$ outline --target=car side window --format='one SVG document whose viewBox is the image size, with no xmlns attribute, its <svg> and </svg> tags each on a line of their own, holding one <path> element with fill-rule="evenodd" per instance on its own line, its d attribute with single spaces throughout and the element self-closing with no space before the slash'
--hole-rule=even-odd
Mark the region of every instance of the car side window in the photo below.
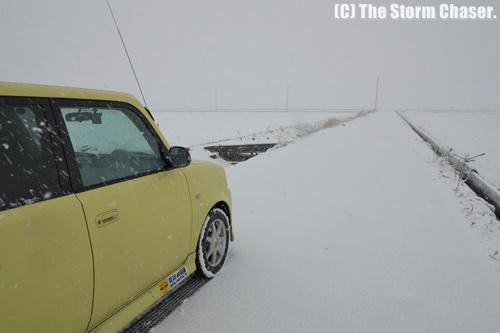
<svg viewBox="0 0 500 333">
<path fill-rule="evenodd" d="M 21 104 L 0 104 L 0 182 L 1 186 L 0 195 L 0 210 L 12 208 L 52 198 L 59 195 L 61 191 L 55 159 L 47 121 L 45 117 L 44 107 L 40 105 L 25 105 Z"/>
<path fill-rule="evenodd" d="M 117 107 L 107 106 L 105 107 L 60 107 L 61 111 L 70 139 L 81 176 L 83 186 L 88 187 L 112 182 L 117 180 L 140 176 L 164 170 L 164 163 L 161 156 L 160 146 L 155 136 L 141 118 L 132 109 Z"/>
</svg>

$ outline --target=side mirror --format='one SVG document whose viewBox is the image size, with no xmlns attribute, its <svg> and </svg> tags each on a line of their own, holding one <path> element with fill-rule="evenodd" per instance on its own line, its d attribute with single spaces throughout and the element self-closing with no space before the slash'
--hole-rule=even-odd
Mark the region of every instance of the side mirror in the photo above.
<svg viewBox="0 0 500 333">
<path fill-rule="evenodd" d="M 168 163 L 174 168 L 180 168 L 188 166 L 191 162 L 191 157 L 188 149 L 178 146 L 173 146 L 175 147 L 171 147 L 166 156 Z"/>
</svg>

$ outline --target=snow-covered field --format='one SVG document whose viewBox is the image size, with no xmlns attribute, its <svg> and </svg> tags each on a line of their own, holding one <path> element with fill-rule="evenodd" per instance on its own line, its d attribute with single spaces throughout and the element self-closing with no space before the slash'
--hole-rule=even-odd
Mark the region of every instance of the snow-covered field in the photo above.
<svg viewBox="0 0 500 333">
<path fill-rule="evenodd" d="M 184 145 L 189 147 L 193 159 L 214 161 L 224 166 L 232 164 L 221 159 L 212 160 L 213 154 L 203 148 L 210 145 L 229 145 L 274 143 L 277 149 L 301 139 L 323 129 L 341 125 L 368 114 L 373 111 L 366 111 L 360 110 L 348 112 L 304 112 L 300 113 L 264 112 L 251 113 L 247 112 L 231 112 L 227 113 L 207 112 L 200 113 L 196 112 L 174 113 L 153 113 L 163 133 L 167 133 L 171 145 Z"/>
<path fill-rule="evenodd" d="M 415 111 L 404 113 L 407 118 L 415 125 L 423 130 L 440 144 L 446 147 L 452 148 L 453 152 L 463 157 L 471 157 L 483 154 L 469 163 L 471 167 L 475 168 L 481 176 L 500 191 L 500 111 L 470 111 L 466 112 L 440 111 Z"/>
<path fill-rule="evenodd" d="M 162 131 L 172 145 L 181 145 L 188 146 L 208 144 L 222 140 L 239 138 L 254 134 L 265 132 L 267 133 L 282 128 L 310 122 L 326 120 L 330 118 L 343 119 L 354 115 L 357 112 L 292 112 L 288 113 L 284 112 L 213 112 L 209 111 L 193 112 L 152 112 Z M 262 143 L 262 136 L 259 137 Z"/>
<path fill-rule="evenodd" d="M 234 202 L 234 227 L 236 239 L 225 267 L 215 278 L 189 299 L 153 331 L 160 332 L 498 332 L 500 326 L 500 265 L 494 251 L 500 249 L 498 223 L 487 205 L 453 177 L 453 173 L 394 113 L 380 112 L 349 123 L 321 131 L 298 142 L 258 156 L 249 161 L 226 168 Z"/>
</svg>

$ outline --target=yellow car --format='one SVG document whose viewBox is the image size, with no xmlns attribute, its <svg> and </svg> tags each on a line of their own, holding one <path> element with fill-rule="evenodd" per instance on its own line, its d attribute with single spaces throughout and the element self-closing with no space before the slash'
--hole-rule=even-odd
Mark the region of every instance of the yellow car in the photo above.
<svg viewBox="0 0 500 333">
<path fill-rule="evenodd" d="M 213 163 L 192 161 L 187 148 L 170 147 L 155 124 L 151 114 L 130 94 L 71 88 L 7 83 L 0 83 L 0 332 L 105 332 L 119 330 L 195 272 L 209 278 L 220 270 L 226 259 L 229 241 L 233 239 L 231 224 L 231 198 L 223 168 Z"/>
</svg>

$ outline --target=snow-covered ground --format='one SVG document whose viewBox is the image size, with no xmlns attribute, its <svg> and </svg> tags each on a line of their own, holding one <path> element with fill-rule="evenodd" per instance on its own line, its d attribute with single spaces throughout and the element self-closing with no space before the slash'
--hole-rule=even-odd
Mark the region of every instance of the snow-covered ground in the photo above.
<svg viewBox="0 0 500 333">
<path fill-rule="evenodd" d="M 281 112 L 213 112 L 209 111 L 193 112 L 152 112 L 162 131 L 172 145 L 181 145 L 188 146 L 208 144 L 222 140 L 234 139 L 264 132 L 268 133 L 274 130 L 305 123 L 309 123 L 315 121 L 320 121 L 331 118 L 342 119 L 353 116 L 356 112 Z M 258 137 L 262 143 L 263 136 Z"/>
<path fill-rule="evenodd" d="M 483 178 L 500 191 L 500 111 L 472 111 L 464 112 L 442 111 L 414 111 L 404 113 L 407 118 L 415 125 L 424 131 L 441 145 L 452 148 L 453 152 L 463 157 L 471 157 L 482 154 L 486 154 L 476 158 L 469 163 L 471 167 L 475 168 Z"/>
<path fill-rule="evenodd" d="M 453 173 L 394 113 L 381 112 L 335 127 L 321 131 L 296 143 L 258 156 L 246 162 L 226 168 L 233 195 L 234 227 L 237 242 L 232 244 L 228 260 L 222 271 L 156 328 L 154 332 L 436 332 L 498 332 L 500 325 L 500 264 L 494 252 L 500 250 L 499 225 L 488 206 L 455 178 Z"/>
<path fill-rule="evenodd" d="M 373 112 L 373 110 L 359 110 L 348 112 L 305 112 L 299 113 L 263 112 L 252 113 L 244 112 L 231 112 L 227 113 L 207 112 L 200 113 L 196 112 L 174 113 L 153 113 L 163 133 L 168 133 L 170 145 L 184 145 L 189 147 L 192 158 L 197 159 L 213 161 L 214 154 L 203 148 L 212 145 L 230 145 L 271 143 L 276 144 L 274 149 L 278 149 L 323 129 L 341 125 Z M 219 158 L 214 161 L 224 166 L 232 164 Z"/>
</svg>

